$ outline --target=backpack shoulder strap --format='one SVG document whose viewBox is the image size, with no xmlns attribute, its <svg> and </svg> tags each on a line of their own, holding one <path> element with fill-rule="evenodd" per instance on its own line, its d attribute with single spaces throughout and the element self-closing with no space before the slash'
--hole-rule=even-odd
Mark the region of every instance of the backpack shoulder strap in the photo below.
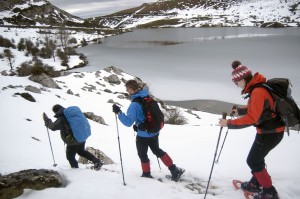
<svg viewBox="0 0 300 199">
<path fill-rule="evenodd" d="M 143 99 L 148 98 L 152 98 L 148 95 L 142 98 L 143 97 L 137 97 L 132 100 L 132 102 L 137 102 L 141 104 L 143 107 L 145 100 Z"/>
<path fill-rule="evenodd" d="M 132 102 L 136 102 L 140 104 L 143 110 L 144 108 L 144 99 L 140 97 L 136 97 L 138 98 L 134 98 L 132 101 Z"/>
<path fill-rule="evenodd" d="M 263 84 L 259 84 L 255 85 L 254 86 L 251 90 L 248 96 L 250 97 L 251 94 L 255 88 L 263 88 L 270 94 L 272 99 L 275 100 L 272 94 L 273 91 L 274 93 L 274 90 L 268 85 L 264 83 Z M 270 110 L 271 112 L 276 114 L 276 112 L 270 108 L 268 108 L 269 112 Z"/>
<path fill-rule="evenodd" d="M 60 117 L 60 120 L 63 125 L 65 129 L 64 132 L 66 133 L 63 133 L 67 136 L 68 135 L 72 135 L 73 137 L 73 133 L 71 128 L 67 120 L 64 115 Z"/>
<path fill-rule="evenodd" d="M 275 90 L 268 85 L 264 83 L 262 84 L 258 84 L 253 86 L 250 91 L 248 95 L 243 99 L 245 99 L 251 96 L 252 93 L 254 89 L 259 88 L 264 88 L 271 96 L 274 101 L 274 98 L 272 94 L 273 93 L 277 94 L 273 91 Z"/>
<path fill-rule="evenodd" d="M 143 98 L 141 97 L 137 97 L 133 99 L 132 102 L 144 103 L 143 102 Z"/>
<path fill-rule="evenodd" d="M 246 99 L 250 97 L 252 93 L 255 88 L 262 88 L 260 87 L 265 88 L 268 90 L 268 88 L 270 88 L 269 86 L 267 89 L 266 84 L 255 84 L 250 90 L 248 94 L 249 95 L 247 95 L 243 98 Z"/>
<path fill-rule="evenodd" d="M 61 119 L 62 124 L 63 124 L 67 131 L 68 131 L 72 132 L 71 128 L 66 118 L 64 117 L 66 116 L 62 116 Z"/>
</svg>

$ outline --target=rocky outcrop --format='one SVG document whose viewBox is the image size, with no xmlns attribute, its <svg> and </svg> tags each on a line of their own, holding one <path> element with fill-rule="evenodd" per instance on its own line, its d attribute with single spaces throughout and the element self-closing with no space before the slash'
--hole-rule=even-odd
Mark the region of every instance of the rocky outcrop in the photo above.
<svg viewBox="0 0 300 199">
<path fill-rule="evenodd" d="M 11 9 L 17 4 L 21 4 L 25 2 L 25 0 L 12 0 L 8 1 L 1 1 L 0 8 L 0 12 L 6 10 Z"/>
<path fill-rule="evenodd" d="M 28 91 L 35 93 L 39 93 L 40 95 L 41 91 L 39 88 L 29 85 L 25 87 L 25 90 Z"/>
<path fill-rule="evenodd" d="M 108 67 L 107 67 L 103 69 L 105 71 L 110 73 L 113 72 L 118 75 L 122 75 L 120 74 L 123 73 L 123 70 L 120 69 L 116 67 L 112 66 Z"/>
<path fill-rule="evenodd" d="M 14 96 L 19 95 L 25 99 L 31 102 L 36 102 L 35 98 L 30 94 L 25 92 L 26 93 L 15 93 Z"/>
<path fill-rule="evenodd" d="M 29 0 L 12 0 L 8 1 L 0 1 L 0 11 L 9 11 L 16 14 L 9 18 L 4 18 L 4 20 L 17 25 L 27 25 L 46 24 L 56 26 L 61 26 L 61 24 L 66 24 L 67 22 L 75 24 L 80 26 L 84 20 L 54 6 L 47 1 L 35 0 L 27 1 Z M 42 2 L 38 4 L 37 2 Z"/>
<path fill-rule="evenodd" d="M 103 152 L 99 150 L 92 147 L 88 147 L 90 146 L 86 147 L 86 150 L 93 154 L 94 155 L 101 160 L 102 160 L 104 165 L 113 164 L 115 164 L 113 160 L 110 158 Z M 85 164 L 89 164 L 93 162 L 91 162 L 85 158 L 80 156 L 79 160 L 77 161 L 80 163 Z"/>
<path fill-rule="evenodd" d="M 50 88 L 55 88 L 60 89 L 59 85 L 50 77 L 48 76 L 44 73 L 40 74 L 42 75 L 32 75 L 28 78 L 32 81 L 39 83 L 44 86 Z"/>
<path fill-rule="evenodd" d="M 100 124 L 107 125 L 102 117 L 100 116 L 95 115 L 93 112 L 85 112 L 84 114 L 87 118 L 92 120 Z"/>
<path fill-rule="evenodd" d="M 43 189 L 53 187 L 62 187 L 64 183 L 63 184 L 63 179 L 61 175 L 56 171 L 43 169 L 35 170 L 37 169 L 30 169 L 28 170 L 24 170 L 6 175 L 0 176 L 0 198 L 3 199 L 9 199 L 14 198 L 19 196 L 23 193 L 24 189 L 43 190 Z"/>
<path fill-rule="evenodd" d="M 104 77 L 103 79 L 108 82 L 112 84 L 115 84 L 120 85 L 121 83 L 121 82 L 118 76 L 114 74 L 111 75 L 107 77 Z"/>
</svg>

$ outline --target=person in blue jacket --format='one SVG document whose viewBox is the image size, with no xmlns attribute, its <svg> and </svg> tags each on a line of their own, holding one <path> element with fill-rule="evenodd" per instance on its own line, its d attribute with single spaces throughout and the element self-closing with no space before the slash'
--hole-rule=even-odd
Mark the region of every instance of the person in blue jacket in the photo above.
<svg viewBox="0 0 300 199">
<path fill-rule="evenodd" d="M 113 106 L 113 112 L 118 115 L 118 117 L 122 124 L 128 127 L 132 126 L 135 122 L 134 130 L 137 131 L 136 142 L 136 146 L 139 158 L 140 158 L 143 173 L 142 173 L 141 177 L 153 178 L 151 174 L 150 162 L 147 153 L 149 147 L 153 153 L 167 166 L 171 173 L 171 179 L 174 181 L 178 181 L 181 176 L 184 172 L 184 169 L 177 167 L 173 162 L 173 161 L 169 155 L 159 147 L 159 132 L 154 133 L 150 133 L 139 129 L 137 126 L 144 122 L 145 118 L 144 112 L 141 104 L 132 100 L 139 97 L 143 98 L 149 95 L 149 92 L 147 88 L 140 88 L 140 85 L 134 80 L 130 80 L 125 83 L 126 90 L 129 94 L 132 102 L 129 106 L 126 114 L 121 111 L 120 107 L 115 104 Z"/>
<path fill-rule="evenodd" d="M 66 157 L 70 164 L 71 168 L 79 168 L 78 163 L 76 159 L 76 154 L 85 158 L 93 162 L 94 164 L 94 169 L 96 170 L 100 170 L 103 164 L 102 160 L 101 160 L 85 149 L 85 141 L 83 142 L 77 142 L 74 137 L 72 131 L 72 130 L 66 118 L 63 113 L 63 112 L 65 108 L 59 104 L 55 104 L 52 109 L 55 114 L 54 117 L 57 119 L 53 122 L 45 113 L 43 113 L 43 117 L 45 124 L 45 126 L 53 131 L 55 131 L 59 130 L 63 141 L 66 145 Z"/>
</svg>

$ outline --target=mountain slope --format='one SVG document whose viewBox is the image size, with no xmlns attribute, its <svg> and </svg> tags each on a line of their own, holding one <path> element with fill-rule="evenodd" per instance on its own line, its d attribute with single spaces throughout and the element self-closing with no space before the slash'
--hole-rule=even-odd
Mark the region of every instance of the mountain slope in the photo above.
<svg viewBox="0 0 300 199">
<path fill-rule="evenodd" d="M 120 11 L 109 15 L 85 19 L 74 16 L 54 6 L 46 0 L 15 0 L 11 1 L 1 1 L 0 8 L 0 18 L 3 18 L 4 25 L 31 26 L 60 26 L 77 27 L 100 28 L 144 28 L 167 27 L 200 27 L 245 26 L 268 27 L 273 27 L 300 26 L 300 2 L 296 0 L 242 0 L 237 1 L 229 0 L 216 1 L 210 0 L 163 0 L 152 3 L 145 3 L 137 7 Z"/>
<path fill-rule="evenodd" d="M 91 24 L 85 23 L 84 20 L 54 6 L 46 0 L 26 0 L 28 1 L 20 0 L 15 0 L 11 1 L 5 1 L 1 2 L 0 7 L 0 15 L 3 19 L 3 23 L 6 25 L 29 26 L 64 26 L 83 27 L 87 27 Z"/>
<path fill-rule="evenodd" d="M 102 26 L 117 28 L 134 28 L 138 27 L 142 28 L 155 27 L 196 27 L 219 26 L 278 26 L 282 27 L 287 26 L 300 26 L 300 3 L 296 0 L 285 1 L 281 0 L 265 0 L 259 1 L 255 0 L 233 1 L 220 1 L 190 0 L 186 1 L 178 0 L 166 0 L 148 4 L 142 4 L 141 6 L 121 11 L 107 16 L 91 19 L 93 23 L 97 23 Z"/>
</svg>

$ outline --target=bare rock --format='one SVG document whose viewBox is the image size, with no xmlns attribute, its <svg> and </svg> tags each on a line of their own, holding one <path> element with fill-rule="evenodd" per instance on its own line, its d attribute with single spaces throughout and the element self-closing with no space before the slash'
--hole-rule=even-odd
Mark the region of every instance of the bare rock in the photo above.
<svg viewBox="0 0 300 199">
<path fill-rule="evenodd" d="M 9 75 L 7 71 L 5 70 L 3 71 L 1 71 L 1 75 L 4 76 L 8 76 Z"/>
<path fill-rule="evenodd" d="M 95 74 L 95 75 L 98 79 L 101 75 L 101 71 L 96 71 Z"/>
<path fill-rule="evenodd" d="M 29 78 L 30 80 L 41 84 L 46 87 L 51 88 L 55 88 L 60 89 L 59 85 L 50 77 L 48 76 L 44 73 L 40 74 L 42 75 L 31 75 Z"/>
<path fill-rule="evenodd" d="M 92 147 L 88 147 L 90 146 L 86 147 L 87 152 L 88 151 L 101 160 L 102 160 L 103 164 L 106 165 L 111 164 L 115 164 L 113 160 L 110 158 L 103 152 L 99 150 Z M 80 156 L 79 160 L 77 161 L 80 163 L 85 164 L 89 164 L 93 163 L 91 162 L 85 158 Z"/>
<path fill-rule="evenodd" d="M 124 71 L 120 69 L 113 66 L 109 66 L 111 67 L 107 67 L 103 69 L 104 71 L 112 73 L 110 72 L 112 72 L 118 75 L 122 75 L 120 74 Z"/>
<path fill-rule="evenodd" d="M 102 117 L 100 116 L 95 115 L 93 112 L 85 112 L 84 114 L 87 118 L 92 120 L 98 123 L 105 125 L 107 125 Z"/>
<path fill-rule="evenodd" d="M 24 189 L 43 190 L 43 189 L 53 187 L 59 187 L 63 186 L 63 179 L 57 171 L 42 169 L 37 170 L 35 169 L 30 169 L 28 170 L 24 170 L 6 175 L 0 176 L 0 198 L 3 199 L 9 199 L 14 198 L 19 196 L 23 194 Z"/>
<path fill-rule="evenodd" d="M 121 83 L 121 82 L 118 76 L 114 74 L 111 75 L 107 77 L 104 77 L 103 79 L 108 82 L 112 84 L 115 84 L 120 85 Z"/>
<path fill-rule="evenodd" d="M 15 93 L 14 96 L 20 95 L 22 97 L 27 100 L 31 102 L 36 102 L 35 98 L 30 94 L 28 93 Z"/>
<path fill-rule="evenodd" d="M 67 94 L 73 95 L 74 94 L 71 89 L 68 89 Z"/>
<path fill-rule="evenodd" d="M 41 91 L 39 88 L 38 88 L 31 85 L 29 85 L 25 87 L 25 90 L 28 91 L 35 93 L 39 93 L 40 95 Z"/>
</svg>

